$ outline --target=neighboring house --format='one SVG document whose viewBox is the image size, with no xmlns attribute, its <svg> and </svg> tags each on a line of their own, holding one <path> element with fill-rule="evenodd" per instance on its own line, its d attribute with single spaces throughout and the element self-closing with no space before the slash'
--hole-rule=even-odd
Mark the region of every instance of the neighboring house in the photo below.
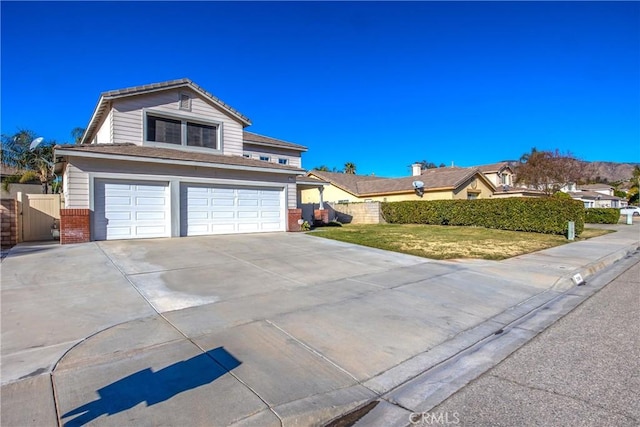
<svg viewBox="0 0 640 427">
<path fill-rule="evenodd" d="M 598 183 L 599 184 L 593 184 L 579 185 L 577 188 L 578 191 L 586 191 L 599 193 L 608 196 L 614 196 L 614 187 L 610 186 L 610 185 Z M 575 188 L 571 190 L 576 191 Z"/>
<path fill-rule="evenodd" d="M 490 198 L 496 188 L 478 169 L 456 168 L 439 168 L 420 171 L 419 165 L 413 168 L 414 176 L 402 178 L 385 178 L 381 177 L 317 171 L 313 170 L 308 173 L 308 177 L 315 178 L 329 183 L 322 192 L 323 201 L 331 203 L 345 203 L 375 201 L 384 201 L 389 202 L 409 200 L 437 200 Z M 318 190 L 302 190 L 302 203 L 320 203 L 320 196 Z M 418 190 L 414 183 L 418 183 Z"/>
<path fill-rule="evenodd" d="M 576 189 L 567 192 L 573 199 L 582 201 L 586 208 L 617 208 L 626 207 L 628 203 L 626 199 L 614 196 L 614 188 L 606 184 L 590 184 L 586 185 L 581 185 Z"/>
<path fill-rule="evenodd" d="M 62 213 L 62 243 L 131 238 L 190 236 L 226 233 L 284 231 L 298 226 L 296 177 L 306 173 L 301 167 L 301 153 L 307 150 L 303 146 L 243 131 L 251 123 L 248 118 L 188 79 L 182 79 L 106 92 L 101 95 L 80 144 L 57 146 L 55 150 L 57 169 L 62 175 L 65 206 Z"/>
<path fill-rule="evenodd" d="M 507 192 L 514 184 L 514 172 L 508 162 L 501 162 L 492 164 L 477 166 L 477 167 L 494 186 L 497 189 L 501 189 Z"/>
<path fill-rule="evenodd" d="M 42 185 L 37 181 L 26 183 L 8 183 L 8 190 L 5 190 L 5 181 L 8 177 L 16 175 L 21 175 L 26 171 L 8 166 L 3 165 L 0 169 L 0 198 L 7 198 L 16 199 L 18 191 L 27 194 L 42 194 Z"/>
</svg>

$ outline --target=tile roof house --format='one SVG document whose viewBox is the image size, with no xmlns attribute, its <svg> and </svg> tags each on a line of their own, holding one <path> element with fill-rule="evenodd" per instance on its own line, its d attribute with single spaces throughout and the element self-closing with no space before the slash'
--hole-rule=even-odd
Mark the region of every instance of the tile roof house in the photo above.
<svg viewBox="0 0 640 427">
<path fill-rule="evenodd" d="M 514 171 L 508 162 L 501 162 L 497 163 L 485 165 L 476 166 L 492 183 L 496 188 L 513 186 L 514 182 Z"/>
<path fill-rule="evenodd" d="M 55 152 L 58 172 L 62 174 L 65 208 L 61 214 L 61 243 L 152 237 L 170 237 L 227 233 L 241 233 L 291 230 L 298 226 L 296 219 L 297 197 L 296 178 L 306 173 L 301 167 L 301 153 L 307 150 L 304 146 L 245 131 L 251 123 L 247 117 L 188 79 L 170 81 L 110 91 L 101 94 L 80 144 L 57 146 Z"/>
<path fill-rule="evenodd" d="M 388 178 L 317 171 L 309 171 L 308 177 L 314 178 L 330 183 L 322 192 L 323 202 L 336 203 L 346 203 L 372 201 L 434 200 L 489 198 L 495 190 L 493 184 L 476 168 L 438 168 L 415 172 L 421 172 L 419 176 L 415 176 L 400 178 Z M 320 199 L 317 191 L 302 191 L 302 203 L 319 203 Z"/>
<path fill-rule="evenodd" d="M 607 184 L 588 184 L 586 185 L 581 185 L 574 191 L 569 191 L 567 192 L 573 199 L 582 201 L 586 208 L 617 208 L 626 207 L 628 204 L 626 199 L 614 195 L 614 187 Z"/>
</svg>

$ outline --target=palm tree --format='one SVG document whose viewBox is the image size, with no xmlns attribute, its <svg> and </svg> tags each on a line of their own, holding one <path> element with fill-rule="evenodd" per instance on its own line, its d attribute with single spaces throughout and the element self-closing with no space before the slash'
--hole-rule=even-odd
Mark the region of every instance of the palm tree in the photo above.
<svg viewBox="0 0 640 427">
<path fill-rule="evenodd" d="M 355 164 L 351 162 L 347 162 L 344 166 L 344 173 L 347 174 L 356 174 L 356 166 Z"/>
<path fill-rule="evenodd" d="M 4 187 L 13 182 L 18 182 L 23 183 L 35 180 L 40 180 L 43 188 L 43 193 L 47 194 L 49 184 L 53 178 L 53 173 L 52 169 L 53 161 L 53 148 L 55 141 L 44 142 L 32 149 L 30 144 L 34 141 L 36 134 L 32 131 L 23 129 L 12 135 L 2 135 L 1 139 L 2 143 L 2 155 L 1 162 L 3 166 L 13 167 L 21 171 L 21 172 L 5 180 Z"/>
<path fill-rule="evenodd" d="M 74 140 L 75 145 L 80 143 L 85 132 L 85 129 L 80 127 L 76 127 L 71 131 L 71 135 Z"/>
</svg>

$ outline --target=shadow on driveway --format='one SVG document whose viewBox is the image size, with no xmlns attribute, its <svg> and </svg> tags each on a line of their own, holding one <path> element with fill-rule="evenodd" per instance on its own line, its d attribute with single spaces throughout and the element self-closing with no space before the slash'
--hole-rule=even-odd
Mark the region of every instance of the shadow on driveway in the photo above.
<svg viewBox="0 0 640 427">
<path fill-rule="evenodd" d="M 64 426 L 82 426 L 103 415 L 112 415 L 132 408 L 145 401 L 148 407 L 168 400 L 180 393 L 199 387 L 214 381 L 242 363 L 229 353 L 223 347 L 219 347 L 184 361 L 180 361 L 155 372 L 148 368 L 141 370 L 97 390 L 100 398 L 70 411 L 62 415 L 62 419 L 77 416 L 64 422 Z"/>
</svg>

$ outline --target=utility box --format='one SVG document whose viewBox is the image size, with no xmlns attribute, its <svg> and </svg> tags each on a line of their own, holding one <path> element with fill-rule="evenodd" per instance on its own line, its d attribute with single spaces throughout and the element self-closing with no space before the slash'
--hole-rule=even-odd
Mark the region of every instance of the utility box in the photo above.
<svg viewBox="0 0 640 427">
<path fill-rule="evenodd" d="M 569 221 L 568 224 L 568 231 L 567 236 L 568 240 L 572 241 L 575 240 L 575 222 L 573 221 Z"/>
</svg>

